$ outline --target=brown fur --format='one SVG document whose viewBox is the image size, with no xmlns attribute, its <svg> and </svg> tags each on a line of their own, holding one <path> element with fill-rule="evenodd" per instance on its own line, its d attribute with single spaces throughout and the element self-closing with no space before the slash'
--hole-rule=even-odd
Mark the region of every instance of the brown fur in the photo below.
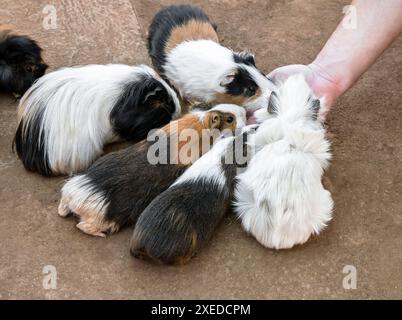
<svg viewBox="0 0 402 320">
<path fill-rule="evenodd" d="M 220 131 L 227 129 L 234 131 L 236 127 L 236 120 L 231 123 L 227 123 L 227 119 L 230 117 L 237 119 L 232 113 L 225 113 L 218 111 L 211 111 L 206 113 L 201 122 L 197 115 L 189 113 L 185 115 L 181 118 L 163 127 L 162 130 L 171 137 L 171 143 L 174 143 L 174 137 L 179 137 L 180 133 L 189 129 L 195 130 L 200 138 L 199 141 L 199 154 L 193 154 L 190 163 L 184 162 L 180 159 L 179 154 L 183 147 L 188 145 L 190 138 L 184 140 L 180 140 L 177 142 L 178 146 L 177 151 L 174 155 L 171 155 L 179 165 L 188 165 L 198 159 L 202 154 L 203 142 L 201 138 L 204 130 L 209 130 L 216 129 Z M 211 132 L 211 133 L 213 137 L 213 132 Z"/>
<path fill-rule="evenodd" d="M 185 24 L 181 26 L 174 28 L 172 31 L 168 41 L 166 44 L 166 52 L 169 52 L 182 42 L 190 40 L 211 40 L 219 43 L 218 35 L 210 23 L 201 21 L 194 20 L 190 20 Z"/>
<path fill-rule="evenodd" d="M 188 251 L 185 255 L 176 257 L 176 258 L 173 264 L 178 265 L 184 265 L 188 263 L 191 259 L 191 258 L 195 256 L 197 247 L 197 240 L 198 236 L 196 232 L 194 230 L 191 237 L 191 243 L 190 247 Z"/>
</svg>

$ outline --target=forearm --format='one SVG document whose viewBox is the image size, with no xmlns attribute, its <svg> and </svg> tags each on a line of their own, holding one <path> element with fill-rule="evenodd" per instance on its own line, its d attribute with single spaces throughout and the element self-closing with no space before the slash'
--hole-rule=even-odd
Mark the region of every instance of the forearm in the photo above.
<svg viewBox="0 0 402 320">
<path fill-rule="evenodd" d="M 356 28 L 349 29 L 344 27 L 345 23 L 344 20 L 340 23 L 310 67 L 321 74 L 325 78 L 334 84 L 334 93 L 335 98 L 349 89 L 358 79 L 375 61 L 383 52 L 398 36 L 402 30 L 402 0 L 355 0 L 351 3 L 356 9 Z"/>
</svg>

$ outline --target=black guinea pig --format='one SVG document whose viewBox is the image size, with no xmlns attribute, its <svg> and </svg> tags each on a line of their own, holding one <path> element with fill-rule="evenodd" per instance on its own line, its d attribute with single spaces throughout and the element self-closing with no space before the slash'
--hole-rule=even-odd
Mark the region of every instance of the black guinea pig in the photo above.
<svg viewBox="0 0 402 320">
<path fill-rule="evenodd" d="M 41 55 L 42 50 L 37 43 L 37 42 L 26 36 L 16 34 L 9 30 L 5 30 L 5 26 L 0 26 L 0 92 L 11 93 L 17 96 L 23 95 L 30 86 L 39 78 L 43 76 L 48 66 L 43 61 Z"/>
</svg>

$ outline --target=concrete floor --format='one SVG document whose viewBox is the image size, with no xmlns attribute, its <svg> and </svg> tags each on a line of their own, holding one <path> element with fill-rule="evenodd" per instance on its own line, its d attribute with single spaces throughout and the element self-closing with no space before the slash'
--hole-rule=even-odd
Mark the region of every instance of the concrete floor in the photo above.
<svg viewBox="0 0 402 320">
<path fill-rule="evenodd" d="M 56 211 L 63 178 L 45 178 L 25 171 L 11 148 L 15 123 L 17 102 L 10 97 L 0 96 L 0 299 L 137 299 L 202 298 L 207 299 L 254 298 L 258 299 L 289 298 L 359 298 L 402 298 L 402 53 L 402 38 L 399 38 L 353 89 L 339 100 L 329 117 L 329 130 L 332 136 L 334 160 L 325 177 L 325 183 L 332 193 L 335 203 L 334 219 L 326 231 L 306 244 L 288 251 L 276 252 L 262 248 L 255 240 L 244 233 L 237 222 L 229 216 L 225 219 L 209 246 L 184 267 L 159 266 L 136 260 L 129 255 L 128 244 L 132 229 L 128 228 L 106 239 L 94 238 L 79 232 L 73 221 L 59 218 Z M 146 31 L 152 17 L 161 7 L 175 1 L 120 0 L 114 1 L 53 0 L 57 16 L 57 29 L 47 30 L 42 27 L 43 9 L 49 1 L 23 0 L 1 0 L 0 22 L 14 24 L 16 29 L 37 39 L 45 51 L 45 59 L 52 69 L 79 64 L 116 62 L 133 64 L 148 61 L 144 42 Z M 218 30 L 224 44 L 235 49 L 250 48 L 256 55 L 259 66 L 266 72 L 285 64 L 310 62 L 334 29 L 342 14 L 342 7 L 350 1 L 254 0 L 199 0 L 193 2 L 201 5 L 218 25 Z M 48 291 L 42 287 L 43 268 L 49 264 L 57 269 L 57 289 Z M 343 289 L 343 269 L 348 264 L 357 268 L 357 290 Z"/>
</svg>

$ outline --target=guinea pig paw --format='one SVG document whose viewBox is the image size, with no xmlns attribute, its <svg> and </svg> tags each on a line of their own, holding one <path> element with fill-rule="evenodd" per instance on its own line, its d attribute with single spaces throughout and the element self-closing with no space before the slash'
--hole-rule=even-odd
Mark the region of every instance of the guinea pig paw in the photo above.
<svg viewBox="0 0 402 320">
<path fill-rule="evenodd" d="M 106 234 L 105 233 L 100 231 L 97 229 L 92 225 L 91 224 L 84 221 L 77 223 L 76 227 L 85 233 L 89 235 L 102 237 L 105 238 L 106 236 Z"/>
<path fill-rule="evenodd" d="M 69 208 L 68 204 L 66 203 L 62 200 L 59 205 L 58 210 L 58 215 L 62 217 L 66 217 L 72 213 L 70 209 Z"/>
</svg>

